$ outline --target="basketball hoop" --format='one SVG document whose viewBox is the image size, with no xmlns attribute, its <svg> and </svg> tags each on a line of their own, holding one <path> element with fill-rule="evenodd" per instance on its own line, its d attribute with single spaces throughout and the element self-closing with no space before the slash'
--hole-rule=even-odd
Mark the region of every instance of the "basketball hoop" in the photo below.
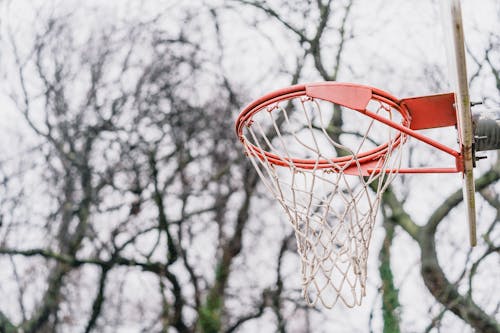
<svg viewBox="0 0 500 333">
<path fill-rule="evenodd" d="M 401 99 L 375 88 L 354 84 L 331 82 L 324 82 L 293 86 L 270 93 L 249 104 L 239 115 L 236 122 L 236 132 L 248 156 L 263 182 L 283 208 L 294 229 L 301 263 L 303 297 L 311 305 L 321 304 L 329 309 L 339 301 L 350 307 L 360 305 L 366 289 L 368 251 L 374 224 L 383 193 L 398 173 L 447 173 L 463 171 L 462 153 L 425 136 L 416 130 L 457 125 L 457 116 L 454 106 L 454 93 Z M 410 136 L 448 154 L 456 160 L 452 167 L 401 168 L 405 144 Z M 342 131 L 335 127 L 334 113 L 342 110 Z"/>
</svg>

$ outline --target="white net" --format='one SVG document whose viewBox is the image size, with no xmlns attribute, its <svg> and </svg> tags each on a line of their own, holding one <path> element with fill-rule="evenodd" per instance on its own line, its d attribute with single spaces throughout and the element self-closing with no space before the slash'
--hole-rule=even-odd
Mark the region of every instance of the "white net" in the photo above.
<svg viewBox="0 0 500 333">
<path fill-rule="evenodd" d="M 275 103 L 256 113 L 247 124 L 242 137 L 247 153 L 264 183 L 284 209 L 295 231 L 298 250 L 301 259 L 302 287 L 304 299 L 311 305 L 321 304 L 329 309 L 340 300 L 348 307 L 360 305 L 365 292 L 367 277 L 367 258 L 372 233 L 382 195 L 400 167 L 402 156 L 401 143 L 406 139 L 400 132 L 360 113 L 331 103 L 307 97 L 299 97 Z M 401 123 L 400 114 L 387 104 L 377 100 L 371 100 L 367 107 L 370 111 Z M 368 170 L 362 156 L 385 144 L 384 152 L 371 162 Z"/>
</svg>

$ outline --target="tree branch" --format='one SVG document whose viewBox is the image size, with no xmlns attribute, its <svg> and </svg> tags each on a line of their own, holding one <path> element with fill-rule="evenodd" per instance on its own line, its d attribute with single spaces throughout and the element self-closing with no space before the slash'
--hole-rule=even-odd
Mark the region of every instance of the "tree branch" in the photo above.
<svg viewBox="0 0 500 333">
<path fill-rule="evenodd" d="M 421 227 L 416 224 L 405 210 L 401 202 L 397 198 L 392 190 L 393 189 L 389 186 L 383 194 L 383 204 L 390 208 L 390 213 L 388 213 L 388 218 L 391 222 L 396 224 L 403 228 L 414 240 L 418 241 L 419 237 L 420 237 Z"/>
<path fill-rule="evenodd" d="M 17 333 L 18 331 L 17 327 L 11 323 L 9 319 L 6 317 L 4 313 L 0 311 L 0 332 L 5 333 Z"/>
<path fill-rule="evenodd" d="M 433 234 L 436 230 L 441 221 L 449 214 L 451 210 L 457 206 L 463 199 L 463 193 L 461 188 L 447 198 L 434 212 L 429 219 L 427 223 L 424 227 L 426 234 Z M 475 181 L 476 192 L 479 192 L 485 188 L 489 186 L 500 179 L 500 172 L 496 168 L 492 168 Z"/>
<path fill-rule="evenodd" d="M 98 291 L 93 303 L 92 308 L 92 312 L 89 320 L 85 329 L 85 333 L 91 332 L 95 326 L 98 318 L 101 313 L 102 307 L 104 303 L 105 299 L 105 294 L 104 296 L 105 291 L 106 281 L 109 268 L 101 266 L 102 270 L 100 275 Z"/>
<path fill-rule="evenodd" d="M 382 296 L 383 328 L 384 333 L 400 333 L 400 318 L 399 313 L 400 309 L 399 298 L 399 292 L 394 285 L 394 279 L 391 267 L 391 247 L 394 236 L 395 225 L 387 221 L 384 221 L 385 236 L 379 256 L 379 271 L 382 283 Z"/>
<path fill-rule="evenodd" d="M 437 226 L 449 212 L 453 208 L 460 202 L 461 195 L 461 190 L 460 193 L 456 192 L 446 200 L 444 204 L 437 209 L 428 222 L 422 229 L 422 237 L 419 237 L 418 242 L 421 252 L 421 273 L 425 284 L 433 296 L 443 305 L 478 331 L 488 333 L 496 333 L 500 332 L 500 327 L 493 317 L 488 316 L 470 297 L 465 297 L 458 292 L 457 286 L 451 283 L 446 277 L 438 261 L 435 240 L 436 230 Z M 481 190 L 497 181 L 500 177 L 500 173 L 494 167 L 476 180 L 476 190 Z"/>
</svg>

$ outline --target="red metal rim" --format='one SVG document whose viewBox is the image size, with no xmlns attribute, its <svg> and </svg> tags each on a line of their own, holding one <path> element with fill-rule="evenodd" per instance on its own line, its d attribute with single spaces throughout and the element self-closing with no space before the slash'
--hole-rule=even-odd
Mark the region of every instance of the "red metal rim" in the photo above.
<svg viewBox="0 0 500 333">
<path fill-rule="evenodd" d="M 348 89 L 353 88 L 369 89 L 371 92 L 371 99 L 379 101 L 389 105 L 395 110 L 401 114 L 403 120 L 401 125 L 408 127 L 411 121 L 410 116 L 406 109 L 399 104 L 399 100 L 390 94 L 379 89 L 362 85 L 333 82 L 324 82 L 322 83 L 315 83 L 296 85 L 274 91 L 263 96 L 249 104 L 242 110 L 237 119 L 235 125 L 236 133 L 240 140 L 247 148 L 248 152 L 272 164 L 280 166 L 293 166 L 304 169 L 328 169 L 337 168 L 342 169 L 353 165 L 354 161 L 360 165 L 377 160 L 385 156 L 390 151 L 389 147 L 395 148 L 400 145 L 403 140 L 401 132 L 395 137 L 391 144 L 387 142 L 367 151 L 361 153 L 354 156 L 350 155 L 328 159 L 306 159 L 294 158 L 288 159 L 267 151 L 263 151 L 258 147 L 248 141 L 243 134 L 244 127 L 251 124 L 252 117 L 259 112 L 266 110 L 267 107 L 275 103 L 284 101 L 303 96 L 319 98 L 307 95 L 307 88 L 316 85 L 320 84 L 325 87 L 329 87 L 342 86 Z M 353 110 L 353 111 L 363 113 L 370 117 L 371 113 L 366 110 L 361 109 Z"/>
</svg>

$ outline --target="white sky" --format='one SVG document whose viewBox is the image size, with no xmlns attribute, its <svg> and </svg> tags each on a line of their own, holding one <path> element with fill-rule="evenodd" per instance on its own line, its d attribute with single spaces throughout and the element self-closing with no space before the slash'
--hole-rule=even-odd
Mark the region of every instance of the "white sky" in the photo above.
<svg viewBox="0 0 500 333">
<path fill-rule="evenodd" d="M 352 81 L 379 87 L 400 97 L 438 92 L 423 79 L 421 70 L 423 64 L 438 64 L 446 76 L 446 61 L 438 1 L 368 0 L 359 0 L 353 9 L 355 39 L 349 42 L 345 58 L 351 69 L 342 71 L 339 80 Z M 284 68 L 290 70 L 293 66 L 297 49 L 295 41 L 290 43 L 291 34 L 284 33 L 278 24 L 266 22 L 261 25 L 267 28 L 263 34 L 248 26 L 248 22 L 258 16 L 253 9 L 248 8 L 244 12 L 221 14 L 221 20 L 226 46 L 224 50 L 224 72 L 236 86 L 240 86 L 247 91 L 250 99 L 287 84 L 290 77 L 279 72 Z M 397 284 L 416 287 L 402 289 L 401 297 L 406 315 L 403 319 L 405 328 L 420 331 L 428 324 L 427 306 L 431 305 L 420 278 L 418 268 L 418 252 L 414 244 L 403 233 L 399 233 L 394 248 L 394 264 Z M 431 175 L 406 177 L 406 184 L 399 184 L 400 191 L 413 193 L 405 206 L 416 221 L 423 222 L 429 213 L 440 203 L 444 196 L 459 188 L 461 181 L 459 175 Z M 150 17 L 162 9 L 169 8 L 167 17 L 177 18 L 183 8 L 198 5 L 195 1 L 93 1 L 84 1 L 86 7 L 95 8 L 98 17 L 107 17 L 110 21 L 133 17 Z M 463 13 L 466 31 L 466 39 L 472 53 L 478 57 L 488 41 L 488 31 L 500 31 L 498 1 L 480 1 L 464 0 Z M 22 135 L 25 131 L 8 98 L 4 93 L 0 97 L 3 121 L 0 125 L 1 136 L 0 145 L 4 156 L 15 156 L 21 146 L 25 148 L 31 146 L 34 140 Z M 370 288 L 362 307 L 352 310 L 338 309 L 333 317 L 342 317 L 362 333 L 366 327 L 369 313 L 374 303 L 375 290 L 378 286 L 378 278 L 376 270 L 377 258 L 373 255 L 370 262 Z M 31 20 L 33 3 L 40 4 L 46 1 L 16 1 L 1 2 L 2 17 L 1 26 L 3 33 L 8 23 L 23 28 L 25 36 L 31 35 L 30 27 L 26 28 L 24 22 Z M 483 72 L 481 78 L 473 82 L 471 89 L 472 100 L 494 95 L 499 102 L 492 77 Z M 455 210 L 451 217 L 456 223 L 446 223 L 446 230 L 440 231 L 440 236 L 448 240 L 447 230 L 457 236 L 457 243 L 466 244 L 466 226 L 460 211 Z M 82 7 L 82 1 L 58 1 L 57 7 L 68 9 Z M 309 65 L 303 77 L 305 81 L 317 80 L 318 76 Z M 379 249 L 382 233 L 376 228 L 372 249 Z M 490 159 L 480 164 L 479 173 L 485 170 L 494 161 L 490 153 Z M 273 221 L 261 216 L 264 227 L 272 228 Z M 335 36 L 325 35 L 325 43 L 335 44 Z M 278 227 L 271 232 L 282 232 L 284 223 L 280 217 Z M 451 255 L 449 247 L 440 259 L 449 260 Z M 9 75 L 9 69 L 4 67 L 1 71 L 3 77 Z M 250 325 L 244 331 L 252 332 L 259 328 Z M 475 72 L 476 66 L 469 60 L 470 72 Z M 324 323 L 323 327 L 325 332 L 333 329 Z M 201 19 L 206 19 L 207 13 L 199 13 Z M 207 1 L 207 3 L 230 3 L 222 1 Z M 4 82 L 2 87 L 8 89 L 9 82 Z M 376 321 L 374 326 L 380 328 L 380 320 Z M 301 281 L 298 271 L 295 282 Z M 85 23 L 87 17 L 78 17 Z M 462 260 L 463 252 L 456 255 Z M 6 56 L 1 59 L 13 60 Z M 250 266 L 253 258 L 248 258 Z"/>
</svg>

